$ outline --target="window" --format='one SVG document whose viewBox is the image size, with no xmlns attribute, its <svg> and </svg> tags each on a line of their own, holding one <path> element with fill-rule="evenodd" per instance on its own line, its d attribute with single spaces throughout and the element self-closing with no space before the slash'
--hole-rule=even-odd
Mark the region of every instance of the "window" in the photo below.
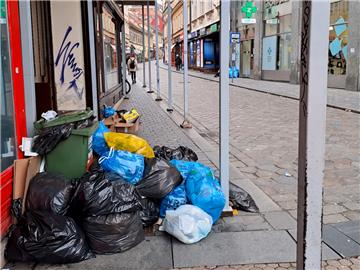
<svg viewBox="0 0 360 270">
<path fill-rule="evenodd" d="M 9 43 L 8 30 L 6 8 L 4 8 L 5 12 L 5 17 L 0 19 L 2 20 L 0 25 L 1 31 L 1 67 L 0 71 L 1 97 L 1 135 L 0 139 L 1 143 L 0 149 L 1 153 L 1 172 L 2 172 L 13 164 L 14 159 L 16 158 L 15 139 L 14 129 L 13 94 L 11 75 L 11 66 L 9 48 Z M 1 1 L 0 4 L 6 4 L 6 1 Z"/>
<path fill-rule="evenodd" d="M 328 73 L 334 75 L 346 75 L 346 68 L 348 52 L 348 37 L 349 33 L 348 24 L 348 2 L 344 0 L 339 1 L 331 3 L 330 19 L 329 34 L 329 49 L 328 53 L 329 57 L 328 64 Z"/>
<path fill-rule="evenodd" d="M 117 50 L 117 45 L 116 41 L 117 37 L 115 23 L 113 22 L 112 15 L 105 8 L 102 17 L 103 15 L 103 39 L 104 59 L 105 87 L 107 91 L 111 89 L 119 84 L 119 70 Z"/>
<path fill-rule="evenodd" d="M 271 59 L 271 57 L 275 57 L 269 64 L 265 66 L 267 70 L 277 70 L 288 71 L 290 70 L 291 44 L 291 14 L 287 14 L 289 15 L 280 16 L 273 18 L 266 19 L 264 22 L 264 37 L 275 37 L 277 38 L 263 40 L 268 45 L 267 48 L 268 52 L 263 52 L 263 55 L 267 55 L 266 59 Z"/>
</svg>

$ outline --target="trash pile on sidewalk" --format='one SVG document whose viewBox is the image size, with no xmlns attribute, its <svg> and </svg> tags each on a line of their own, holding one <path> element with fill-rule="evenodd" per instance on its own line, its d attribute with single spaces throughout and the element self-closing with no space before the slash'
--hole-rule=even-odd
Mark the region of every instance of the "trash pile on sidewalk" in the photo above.
<svg viewBox="0 0 360 270">
<path fill-rule="evenodd" d="M 132 248 L 144 240 L 144 228 L 157 224 L 162 224 L 161 228 L 185 244 L 195 243 L 208 236 L 212 226 L 220 217 L 225 205 L 225 197 L 221 189 L 220 182 L 215 176 L 212 169 L 198 162 L 198 157 L 194 151 L 184 146 L 173 149 L 163 146 L 151 147 L 147 141 L 133 134 L 112 132 L 102 121 L 96 124 L 96 130 L 92 135 L 92 149 L 96 155 L 91 168 L 83 171 L 79 177 L 72 177 L 48 171 L 36 174 L 29 182 L 27 189 L 21 198 L 14 200 L 12 209 L 17 221 L 10 233 L 5 255 L 9 261 L 34 261 L 48 263 L 72 263 L 95 257 L 95 254 L 109 254 L 123 252 Z M 41 133 L 35 140 L 42 155 L 46 156 L 56 150 L 56 146 L 62 141 L 66 142 L 71 136 L 74 126 L 68 123 L 63 123 Z M 248 193 L 236 186 L 231 185 L 230 198 L 234 208 L 254 212 L 259 210 Z M 56 145 L 47 146 L 44 141 L 50 141 L 51 136 L 58 138 Z M 69 156 L 79 149 L 67 149 Z M 64 172 L 71 169 L 64 167 Z M 130 112 L 135 116 L 135 110 Z"/>
</svg>

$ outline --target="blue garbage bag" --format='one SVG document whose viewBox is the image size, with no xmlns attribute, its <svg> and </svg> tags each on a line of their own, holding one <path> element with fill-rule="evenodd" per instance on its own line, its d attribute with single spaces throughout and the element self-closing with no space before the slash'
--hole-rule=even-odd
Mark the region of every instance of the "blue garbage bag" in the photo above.
<svg viewBox="0 0 360 270">
<path fill-rule="evenodd" d="M 233 69 L 229 67 L 229 78 L 233 78 Z"/>
<path fill-rule="evenodd" d="M 219 218 L 225 205 L 225 197 L 221 189 L 220 182 L 214 177 L 213 172 L 210 168 L 200 163 L 195 163 L 193 167 L 189 173 L 185 183 L 187 196 L 189 201 L 194 205 L 199 207 L 207 213 L 213 218 L 214 224 Z"/>
<path fill-rule="evenodd" d="M 103 117 L 106 118 L 113 116 L 116 112 L 116 111 L 113 107 L 107 106 L 103 109 L 102 113 L 103 111 Z"/>
<path fill-rule="evenodd" d="M 181 160 L 174 160 L 176 159 L 170 161 L 170 162 L 180 173 L 184 180 L 185 182 L 188 176 L 188 175 L 192 169 L 196 164 L 198 164 L 197 162 L 193 162 Z"/>
<path fill-rule="evenodd" d="M 101 156 L 102 155 L 106 152 L 109 151 L 109 148 L 104 138 L 104 133 L 106 132 L 110 132 L 110 130 L 106 127 L 102 121 L 100 121 L 99 124 L 98 128 L 94 134 L 93 135 L 92 148 L 97 154 Z"/>
<path fill-rule="evenodd" d="M 212 169 L 198 162 L 193 162 L 178 160 L 171 160 L 170 162 L 180 173 L 183 177 L 186 189 L 187 198 L 190 203 L 197 206 L 212 216 L 214 223 L 219 218 L 225 205 L 225 197 L 221 189 L 220 183 L 215 177 L 213 173 Z"/>
<path fill-rule="evenodd" d="M 130 153 L 130 152 L 111 149 L 107 152 L 99 159 L 100 166 L 106 171 L 115 173 L 122 177 L 125 181 L 129 183 L 134 185 L 138 183 L 142 178 L 144 170 L 144 158 L 142 155 Z"/>
<path fill-rule="evenodd" d="M 179 206 L 184 205 L 187 203 L 187 199 L 184 182 L 171 191 L 167 196 L 162 199 L 160 206 L 160 217 L 164 218 L 167 210 L 176 210 Z"/>
</svg>

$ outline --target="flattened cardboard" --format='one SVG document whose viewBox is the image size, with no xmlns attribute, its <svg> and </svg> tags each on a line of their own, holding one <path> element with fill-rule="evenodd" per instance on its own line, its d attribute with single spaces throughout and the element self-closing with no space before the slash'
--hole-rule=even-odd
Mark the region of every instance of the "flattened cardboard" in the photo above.
<svg viewBox="0 0 360 270">
<path fill-rule="evenodd" d="M 14 171 L 13 190 L 13 199 L 23 198 L 24 195 L 26 178 L 27 173 L 30 159 L 27 158 L 25 159 L 14 160 Z"/>
<path fill-rule="evenodd" d="M 23 199 L 23 203 L 22 212 L 24 213 L 26 205 L 25 203 L 26 201 L 26 196 L 30 181 L 38 172 L 39 174 L 40 168 L 41 160 L 40 156 L 35 156 L 37 157 L 33 157 L 29 158 L 29 163 L 26 177 L 25 184 L 24 195 Z"/>
</svg>

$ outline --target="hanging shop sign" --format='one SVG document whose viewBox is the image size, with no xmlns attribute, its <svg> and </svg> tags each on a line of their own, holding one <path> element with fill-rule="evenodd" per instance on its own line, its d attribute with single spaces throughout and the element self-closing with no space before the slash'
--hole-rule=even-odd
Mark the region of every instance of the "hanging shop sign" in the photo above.
<svg viewBox="0 0 360 270">
<path fill-rule="evenodd" d="M 6 11 L 5 0 L 0 0 L 0 24 L 5 24 L 6 22 Z"/>
<path fill-rule="evenodd" d="M 241 21 L 244 24 L 254 24 L 256 23 L 256 19 L 252 17 L 257 11 L 257 7 L 255 6 L 254 5 L 252 1 L 246 1 L 245 5 L 241 7 L 241 12 L 244 14 L 245 18 L 242 18 Z"/>
<path fill-rule="evenodd" d="M 214 25 L 213 23 L 210 27 L 210 33 L 217 32 L 218 29 L 217 24 L 216 22 Z"/>
<path fill-rule="evenodd" d="M 271 37 L 267 37 L 263 38 L 262 58 L 262 70 L 276 70 L 276 65 L 277 45 L 277 36 L 269 36 Z"/>
</svg>

